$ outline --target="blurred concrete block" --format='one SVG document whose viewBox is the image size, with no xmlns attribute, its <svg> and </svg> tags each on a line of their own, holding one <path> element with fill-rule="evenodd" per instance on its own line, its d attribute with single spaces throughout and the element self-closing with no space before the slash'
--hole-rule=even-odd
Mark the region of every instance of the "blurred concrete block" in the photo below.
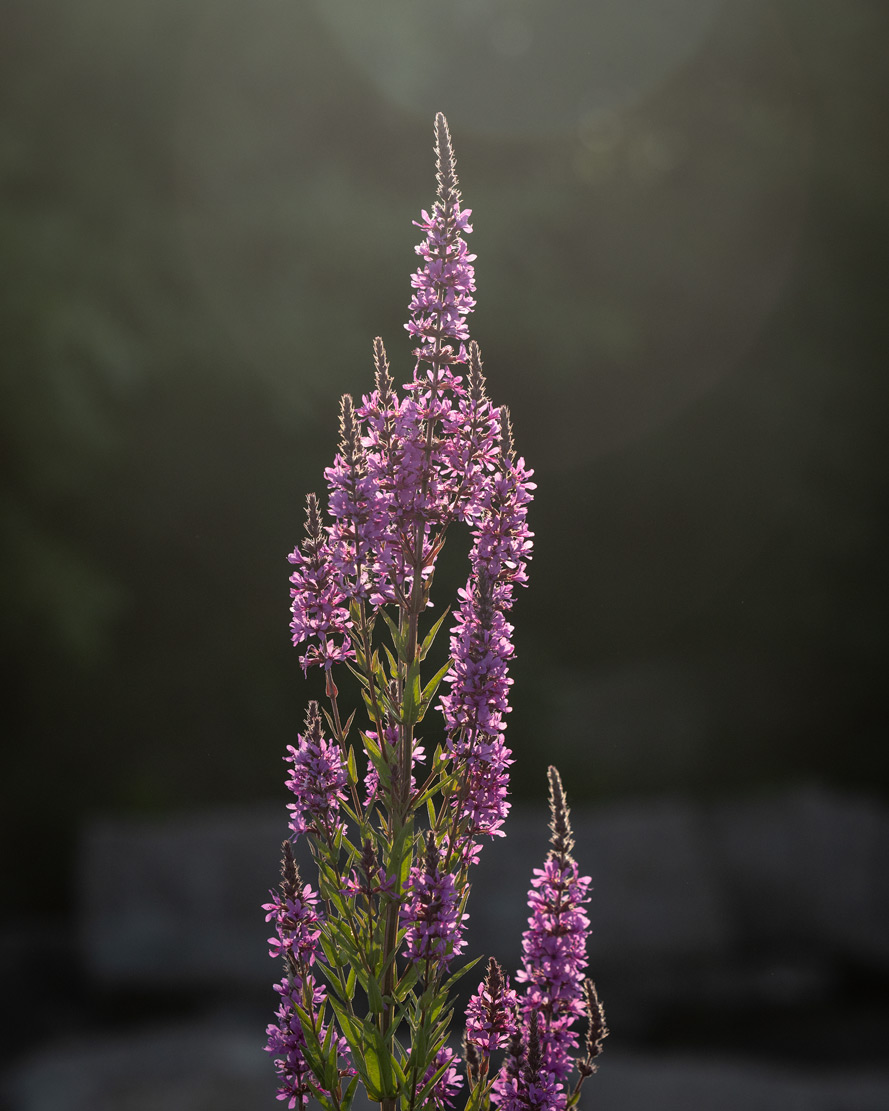
<svg viewBox="0 0 889 1111">
<path fill-rule="evenodd" d="M 287 831 L 285 808 L 271 807 L 151 821 L 111 820 L 94 823 L 83 838 L 80 863 L 80 940 L 88 971 L 104 981 L 184 987 L 204 983 L 221 986 L 269 984 L 278 967 L 268 958 L 265 940 L 271 932 L 260 907 L 278 881 L 281 842 Z M 312 866 L 303 850 L 297 855 L 308 879 Z"/>
<path fill-rule="evenodd" d="M 6 1086 L 11 1111 L 233 1111 L 276 1106 L 274 1069 L 263 1049 L 264 1032 L 260 1027 L 252 1032 L 211 1024 L 165 1027 L 154 1031 L 114 1038 L 102 1037 L 51 1047 L 18 1066 Z"/>
<path fill-rule="evenodd" d="M 161 985 L 263 986 L 273 971 L 264 941 L 270 933 L 260 907 L 277 881 L 281 839 L 286 832 L 286 811 L 272 807 L 152 821 L 100 821 L 83 838 L 80 870 L 81 940 L 88 971 L 107 982 Z M 693 955 L 698 961 L 723 952 L 729 945 L 728 924 L 715 895 L 695 815 L 689 806 L 674 801 L 648 805 L 611 807 L 601 811 L 573 813 L 581 872 L 593 876 L 591 957 L 649 961 Z M 549 847 L 547 809 L 516 807 L 507 824 L 508 836 L 487 844 L 473 876 L 469 926 L 471 952 L 497 955 L 513 971 L 518 964 L 528 911 L 525 899 L 534 867 L 541 867 Z M 296 849 L 306 879 L 315 882 L 314 868 L 303 840 Z"/>
<path fill-rule="evenodd" d="M 889 874 L 885 865 L 889 852 L 889 814 L 863 797 L 847 796 L 812 787 L 764 799 L 746 801 L 713 809 L 711 816 L 712 837 L 709 844 L 733 915 L 749 948 L 812 951 L 889 968 Z"/>
<path fill-rule="evenodd" d="M 593 887 L 590 914 L 592 925 L 591 956 L 646 961 L 694 959 L 703 962 L 726 955 L 732 944 L 731 924 L 724 907 L 698 812 L 680 800 L 663 800 L 647 803 L 613 806 L 594 812 L 575 812 L 576 854 L 583 873 L 591 876 Z"/>
<path fill-rule="evenodd" d="M 18 1066 L 4 1086 L 10 1111 L 232 1111 L 276 1107 L 274 1066 L 263 1051 L 263 1030 L 207 1022 L 160 1029 L 122 1037 L 102 1037 L 46 1048 Z M 600 1071 L 586 1082 L 580 1106 L 601 1111 L 849 1111 L 881 1111 L 889 1105 L 889 1075 L 851 1072 L 824 1073 L 773 1067 L 754 1060 L 739 1062 L 691 1057 L 654 1057 L 617 1051 L 603 1056 Z M 371 1106 L 362 1092 L 355 1099 L 354 1111 L 369 1111 Z"/>
<path fill-rule="evenodd" d="M 669 996 L 684 981 L 691 987 L 695 969 L 736 966 L 739 953 L 829 962 L 839 955 L 884 967 L 889 965 L 889 877 L 883 863 L 889 853 L 889 817 L 863 800 L 809 790 L 703 810 L 676 799 L 573 810 L 577 858 L 583 873 L 592 876 L 590 969 L 633 967 L 653 997 Z M 277 881 L 280 843 L 287 829 L 283 805 L 153 821 L 105 821 L 94 824 L 83 839 L 80 871 L 82 947 L 89 972 L 109 982 L 185 986 L 202 984 L 263 987 L 274 970 L 264 943 L 270 932 L 260 907 Z M 526 895 L 534 868 L 542 866 L 548 847 L 546 808 L 517 806 L 507 821 L 507 836 L 487 844 L 473 873 L 468 922 L 470 953 L 495 955 L 513 972 L 518 965 L 527 916 Z M 303 840 L 296 848 L 306 879 L 315 882 L 314 869 Z"/>
<path fill-rule="evenodd" d="M 664 1056 L 626 1055 L 617 1053 L 611 1058 L 603 1057 L 600 1071 L 586 1082 L 579 1107 L 600 1111 L 773 1111 L 880 1111 L 889 1105 L 889 1075 L 806 1071 L 772 1066 L 755 1060 L 740 1062 L 689 1056 Z"/>
<path fill-rule="evenodd" d="M 588 910 L 592 926 L 590 961 L 629 961 L 646 965 L 689 958 L 704 962 L 725 955 L 731 944 L 730 924 L 721 903 L 719 885 L 714 882 L 700 822 L 691 806 L 675 801 L 662 801 L 649 804 L 612 806 L 594 811 L 576 808 L 571 811 L 576 840 L 575 854 L 582 873 L 592 877 L 591 901 Z M 493 954 L 514 971 L 521 955 L 521 936 L 529 917 L 526 899 L 534 868 L 541 868 L 548 852 L 548 813 L 544 808 L 514 807 L 506 825 L 507 837 L 485 845 L 480 862 L 472 872 L 473 890 L 469 904 L 469 934 L 472 951 Z"/>
</svg>

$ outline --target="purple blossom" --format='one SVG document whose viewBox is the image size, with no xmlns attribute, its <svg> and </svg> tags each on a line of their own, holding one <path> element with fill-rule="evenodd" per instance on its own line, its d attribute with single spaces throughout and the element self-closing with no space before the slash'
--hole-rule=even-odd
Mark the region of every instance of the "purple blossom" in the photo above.
<svg viewBox="0 0 889 1111">
<path fill-rule="evenodd" d="M 407 927 L 405 937 L 405 954 L 409 961 L 437 962 L 445 965 L 466 946 L 462 936 L 463 924 L 469 915 L 460 913 L 461 896 L 456 888 L 453 874 L 441 872 L 439 853 L 432 832 L 427 837 L 426 850 L 422 864 L 413 866 L 410 871 L 400 912 L 402 925 Z"/>
<path fill-rule="evenodd" d="M 511 588 L 513 584 L 526 585 L 528 580 L 526 567 L 533 550 L 532 534 L 527 526 L 527 507 L 532 499 L 536 484 L 531 481 L 533 471 L 527 469 L 523 458 L 515 459 L 511 444 L 512 436 L 508 412 L 501 408 L 500 415 L 502 427 L 500 444 L 501 454 L 497 471 L 478 493 L 477 503 L 481 513 L 475 529 L 475 544 L 470 558 L 477 573 L 483 566 L 491 578 L 501 589 L 497 600 L 504 609 L 511 608 Z"/>
<path fill-rule="evenodd" d="M 441 455 L 443 465 L 456 490 L 452 510 L 455 519 L 472 523 L 484 513 L 484 507 L 481 500 L 485 483 L 496 469 L 499 457 L 499 443 L 501 432 L 500 410 L 496 409 L 487 398 L 479 346 L 473 341 L 469 347 L 469 372 L 467 378 L 465 395 L 441 417 L 442 448 Z"/>
<path fill-rule="evenodd" d="M 540 1038 L 544 1060 L 548 1068 L 559 1081 L 565 1079 L 573 1067 L 578 1038 L 572 1027 L 576 1019 L 585 1013 L 584 972 L 587 963 L 586 944 L 590 924 L 582 906 L 589 901 L 590 878 L 579 875 L 577 865 L 570 854 L 573 843 L 561 781 L 555 768 L 549 768 L 551 794 L 551 849 L 543 869 L 535 869 L 528 901 L 532 913 L 528 920 L 529 925 L 523 936 L 523 968 L 517 973 L 516 981 L 527 985 L 521 1005 L 526 1022 L 531 1015 L 540 1015 Z"/>
<path fill-rule="evenodd" d="M 306 537 L 301 548 L 296 548 L 287 558 L 297 567 L 291 576 L 291 627 L 293 644 L 316 640 L 299 659 L 305 672 L 315 663 L 327 670 L 336 662 L 341 662 L 354 656 L 347 632 L 350 627 L 347 597 L 337 574 L 331 548 L 323 532 L 316 496 L 311 494 L 307 496 L 306 519 Z"/>
<path fill-rule="evenodd" d="M 438 1050 L 432 1063 L 427 1069 L 419 1086 L 421 1089 L 442 1066 L 446 1066 L 441 1075 L 425 1098 L 422 1106 L 427 1109 L 433 1107 L 441 1111 L 454 1107 L 454 1102 L 462 1087 L 464 1082 L 454 1063 L 458 1060 L 457 1055 L 449 1047 L 445 1046 Z"/>
<path fill-rule="evenodd" d="M 505 1047 L 517 1029 L 517 1001 L 516 992 L 510 988 L 508 979 L 494 958 L 490 958 L 486 976 L 475 995 L 470 999 L 466 1012 L 466 1040 L 488 1057 L 496 1050 Z"/>
<path fill-rule="evenodd" d="M 344 801 L 347 775 L 340 749 L 336 743 L 325 739 L 322 731 L 321 716 L 316 702 L 310 702 L 305 723 L 305 733 L 298 736 L 298 747 L 287 746 L 288 754 L 284 759 L 292 765 L 292 772 L 286 784 L 295 797 L 295 802 L 287 805 L 291 812 L 290 829 L 298 835 L 309 830 L 329 842 L 345 827 L 340 814 L 340 804 Z"/>
<path fill-rule="evenodd" d="M 416 271 L 411 280 L 415 291 L 410 303 L 410 321 L 405 327 L 418 344 L 414 351 L 417 361 L 412 388 L 427 389 L 434 394 L 441 388 L 454 388 L 457 382 L 450 370 L 450 365 L 465 362 L 465 343 L 469 337 L 465 319 L 476 303 L 470 294 L 475 291 L 474 271 L 471 264 L 476 256 L 469 254 L 461 233 L 470 233 L 472 229 L 468 221 L 470 210 L 462 210 L 451 138 L 444 116 L 438 113 L 435 121 L 437 168 L 437 199 L 430 214 L 423 209 L 421 221 L 415 222 L 427 235 L 416 250 L 426 264 Z M 427 373 L 420 370 L 422 362 L 431 364 Z"/>
<path fill-rule="evenodd" d="M 515 653 L 511 638 L 513 628 L 495 605 L 494 582 L 482 566 L 458 594 L 461 603 L 455 614 L 450 640 L 450 648 L 453 665 L 446 678 L 452 687 L 450 693 L 442 697 L 440 705 L 449 735 L 459 749 L 458 735 L 466 742 L 480 735 L 495 737 L 504 729 L 503 716 L 509 712 L 508 691 L 513 682 L 508 676 L 508 662 Z"/>
<path fill-rule="evenodd" d="M 518 1032 L 512 1036 L 507 1057 L 493 1086 L 492 1101 L 499 1105 L 500 1111 L 563 1111 L 567 1103 L 566 1093 L 548 1067 L 542 1055 L 539 1033 L 539 1019 L 536 1012 L 532 1012 L 525 1026 L 526 1038 Z"/>
<path fill-rule="evenodd" d="M 358 422 L 350 395 L 344 395 L 341 402 L 340 430 L 341 434 L 340 448 L 333 465 L 324 471 L 330 493 L 328 507 L 335 524 L 331 529 L 330 559 L 338 574 L 341 585 L 350 598 L 364 598 L 368 596 L 378 552 L 385 539 L 386 529 L 386 505 L 375 477 L 369 473 Z"/>
<path fill-rule="evenodd" d="M 500 829 L 508 813 L 508 771 L 512 755 L 503 738 L 504 717 L 509 711 L 507 696 L 512 681 L 508 675 L 508 663 L 514 652 L 511 640 L 512 627 L 495 604 L 494 584 L 483 565 L 459 595 L 461 604 L 456 613 L 450 643 L 453 664 L 447 678 L 452 690 L 440 700 L 448 734 L 448 750 L 456 761 L 461 787 L 452 804 L 458 808 L 461 822 L 460 850 L 465 859 L 474 860 L 477 854 L 476 835 L 501 835 Z"/>
<path fill-rule="evenodd" d="M 398 775 L 397 756 L 400 733 L 398 722 L 389 715 L 384 729 L 382 744 L 376 731 L 368 730 L 365 736 L 379 746 L 389 768 L 393 783 L 393 789 L 397 795 L 397 779 Z M 380 781 L 377 767 L 369 760 L 364 782 L 366 795 L 365 802 L 366 808 L 380 798 Z M 419 744 L 413 744 L 411 754 L 411 769 L 425 761 L 425 748 Z M 410 780 L 411 793 L 416 789 L 416 780 L 412 773 Z"/>
<path fill-rule="evenodd" d="M 279 892 L 272 892 L 272 902 L 264 905 L 267 921 L 275 920 L 276 936 L 270 940 L 270 955 L 284 957 L 285 978 L 274 986 L 280 1000 L 275 1023 L 268 1025 L 266 1051 L 274 1056 L 279 1079 L 277 1099 L 288 1101 L 289 1109 L 298 1106 L 305 1111 L 309 1095 L 319 1090 L 305 1057 L 305 1034 L 296 1007 L 301 1007 L 311 1015 L 323 1041 L 324 1029 L 320 1018 L 326 998 L 324 990 L 316 985 L 310 968 L 315 962 L 321 925 L 317 909 L 318 897 L 309 884 L 302 885 L 289 840 L 283 845 L 282 880 Z M 348 1059 L 348 1048 L 344 1039 L 334 1036 L 334 1051 Z M 340 1075 L 350 1075 L 352 1071 L 347 1065 L 340 1070 Z"/>
</svg>

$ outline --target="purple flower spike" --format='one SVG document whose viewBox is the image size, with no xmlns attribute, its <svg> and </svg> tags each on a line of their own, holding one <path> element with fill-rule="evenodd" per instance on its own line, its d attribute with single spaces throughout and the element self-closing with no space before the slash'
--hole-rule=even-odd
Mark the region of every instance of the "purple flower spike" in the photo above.
<svg viewBox="0 0 889 1111">
<path fill-rule="evenodd" d="M 345 827 L 340 814 L 340 805 L 345 799 L 347 774 L 340 749 L 335 743 L 324 738 L 318 704 L 310 701 L 305 724 L 305 734 L 298 737 L 298 747 L 287 746 L 289 755 L 284 759 L 292 765 L 292 773 L 286 784 L 297 800 L 287 806 L 291 813 L 290 829 L 298 835 L 309 830 L 329 842 Z"/>
<path fill-rule="evenodd" d="M 543 1057 L 539 1033 L 539 1018 L 537 1012 L 532 1012 L 526 1024 L 527 1036 L 524 1040 L 521 1034 L 515 1034 L 511 1039 L 507 1058 L 493 1087 L 492 1098 L 502 1111 L 563 1111 L 567 1103 L 566 1093 L 548 1068 Z"/>
<path fill-rule="evenodd" d="M 320 665 L 328 671 L 332 664 L 354 657 L 348 635 L 350 624 L 347 598 L 337 574 L 330 546 L 324 535 L 316 496 L 311 494 L 307 496 L 306 519 L 306 537 L 301 548 L 296 548 L 287 558 L 297 567 L 291 576 L 292 644 L 298 645 L 307 640 L 316 640 L 299 659 L 305 672 L 311 665 Z"/>
<path fill-rule="evenodd" d="M 453 874 L 441 872 L 439 855 L 432 832 L 427 837 L 426 851 L 422 865 L 412 867 L 406 886 L 405 897 L 400 913 L 402 924 L 407 926 L 405 938 L 405 955 L 411 961 L 437 962 L 445 965 L 466 946 L 462 935 L 463 923 L 469 915 L 460 913 L 460 894 L 456 889 Z"/>
<path fill-rule="evenodd" d="M 483 567 L 499 588 L 498 603 L 503 610 L 512 607 L 512 584 L 527 585 L 528 580 L 526 566 L 532 555 L 533 535 L 527 527 L 527 506 L 532 499 L 536 484 L 530 480 L 534 472 L 526 468 L 523 458 L 515 459 L 512 436 L 512 428 L 508 410 L 504 406 L 500 410 L 500 457 L 495 475 L 485 486 L 479 496 L 479 504 L 485 511 L 475 529 L 475 545 L 470 557 L 476 571 Z"/>
<path fill-rule="evenodd" d="M 587 965 L 586 948 L 589 922 L 582 906 L 588 902 L 589 877 L 579 877 L 577 864 L 570 855 L 573 841 L 561 780 L 555 768 L 550 767 L 551 849 L 543 869 L 535 869 L 528 901 L 531 911 L 528 928 L 523 935 L 523 969 L 517 973 L 516 980 L 527 985 L 521 1006 L 527 1023 L 530 1016 L 540 1015 L 540 1039 L 545 1066 L 559 1081 L 564 1080 L 573 1068 L 578 1042 L 577 1034 L 571 1029 L 575 1020 L 586 1012 L 583 970 Z"/>
<path fill-rule="evenodd" d="M 508 662 L 515 653 L 511 638 L 513 629 L 495 605 L 495 582 L 482 566 L 477 573 L 459 593 L 461 603 L 456 613 L 450 643 L 453 665 L 446 679 L 451 685 L 451 692 L 442 698 L 440 703 L 449 735 L 468 741 L 482 734 L 488 737 L 497 736 L 504 727 L 503 716 L 509 712 L 508 691 L 513 681 L 508 677 Z M 455 747 L 459 748 L 460 742 L 455 740 Z"/>
<path fill-rule="evenodd" d="M 476 256 L 469 254 L 461 234 L 473 231 L 468 221 L 470 210 L 460 210 L 461 197 L 457 181 L 455 161 L 447 122 L 440 112 L 435 121 L 438 193 L 431 215 L 424 210 L 421 221 L 415 222 L 427 235 L 416 249 L 426 264 L 411 278 L 415 291 L 410 304 L 411 319 L 405 328 L 417 341 L 415 378 L 410 388 L 430 391 L 433 396 L 443 388 L 455 388 L 460 384 L 451 373 L 451 365 L 466 362 L 465 345 L 469 337 L 465 320 L 476 304 L 471 295 L 475 290 L 474 271 L 471 264 Z M 431 365 L 427 373 L 420 370 L 423 361 Z"/>
<path fill-rule="evenodd" d="M 310 970 L 315 960 L 320 932 L 320 920 L 317 910 L 318 897 L 308 884 L 302 885 L 291 847 L 288 841 L 283 844 L 282 879 L 279 893 L 272 893 L 272 902 L 264 905 L 267 921 L 275 920 L 277 937 L 270 939 L 270 955 L 284 957 L 285 977 L 274 987 L 280 998 L 276 1022 L 267 1026 L 267 1051 L 274 1056 L 279 1079 L 277 1098 L 288 1102 L 288 1107 L 305 1111 L 309 1096 L 317 1091 L 317 1084 L 305 1058 L 305 1036 L 296 1007 L 300 1006 L 310 1014 L 324 1038 L 324 1029 L 319 1018 L 326 999 L 325 991 L 316 985 Z M 343 1038 L 334 1036 L 335 1050 L 341 1056 L 348 1059 L 348 1047 Z M 348 1065 L 340 1070 L 340 1075 L 351 1075 L 353 1071 Z"/>
<path fill-rule="evenodd" d="M 494 958 L 490 958 L 485 980 L 480 984 L 477 993 L 470 999 L 466 1013 L 466 1041 L 476 1047 L 483 1056 L 489 1057 L 495 1050 L 505 1047 L 517 1029 L 517 999 L 515 991 L 510 989 L 508 979 Z"/>
<path fill-rule="evenodd" d="M 375 477 L 369 473 L 352 399 L 347 393 L 341 400 L 340 431 L 341 435 L 340 448 L 333 466 L 324 470 L 330 493 L 328 506 L 335 523 L 331 530 L 332 544 L 330 550 L 332 564 L 338 573 L 340 583 L 350 598 L 366 598 L 370 590 L 377 553 L 384 541 L 386 531 L 385 504 Z"/>
<path fill-rule="evenodd" d="M 454 1064 L 458 1059 L 456 1053 L 445 1045 L 437 1053 L 432 1064 L 427 1070 L 419 1086 L 422 1088 L 441 1067 L 445 1065 L 444 1071 L 425 1098 L 422 1107 L 428 1111 L 432 1108 L 443 1111 L 454 1107 L 454 1101 L 462 1088 L 464 1081 Z"/>
</svg>

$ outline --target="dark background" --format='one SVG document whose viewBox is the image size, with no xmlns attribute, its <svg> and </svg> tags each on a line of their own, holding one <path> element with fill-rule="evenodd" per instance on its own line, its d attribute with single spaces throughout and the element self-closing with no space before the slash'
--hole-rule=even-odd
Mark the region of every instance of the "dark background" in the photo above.
<svg viewBox="0 0 889 1111">
<path fill-rule="evenodd" d="M 672 795 L 706 802 L 812 783 L 885 801 L 889 790 L 885 677 L 889 175 L 889 10 L 880 0 L 685 0 L 672 3 L 533 0 L 437 4 L 402 0 L 0 0 L 0 422 L 4 708 L 3 901 L 7 922 L 67 921 L 78 832 L 96 816 L 154 815 L 283 797 L 281 758 L 310 697 L 288 637 L 287 554 L 301 536 L 303 499 L 333 455 L 338 394 L 371 389 L 371 338 L 383 335 L 399 382 L 410 376 L 410 348 L 404 328 L 418 212 L 433 200 L 432 115 L 443 110 L 452 126 L 465 202 L 474 212 L 478 307 L 469 324 L 484 356 L 493 401 L 511 405 L 520 451 L 537 471 L 532 584 L 515 609 L 518 651 L 510 729 L 515 797 L 542 800 L 546 764 L 558 763 L 578 804 Z M 437 596 L 443 602 L 463 572 L 454 564 Z"/>
</svg>

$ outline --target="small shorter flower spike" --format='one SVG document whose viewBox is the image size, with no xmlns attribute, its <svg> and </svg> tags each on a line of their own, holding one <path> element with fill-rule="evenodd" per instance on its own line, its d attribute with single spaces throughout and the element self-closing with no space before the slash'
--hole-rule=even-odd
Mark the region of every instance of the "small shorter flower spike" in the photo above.
<svg viewBox="0 0 889 1111">
<path fill-rule="evenodd" d="M 470 1085 L 474 1085 L 478 1079 L 480 1060 L 478 1052 L 475 1046 L 469 1039 L 468 1032 L 464 1032 L 463 1047 L 465 1065 Z"/>
<path fill-rule="evenodd" d="M 390 407 L 393 399 L 394 381 L 391 376 L 386 351 L 381 337 L 375 337 L 373 347 L 375 370 L 375 382 L 381 408 L 386 409 Z"/>
<path fill-rule="evenodd" d="M 456 163 L 450 134 L 446 118 L 442 113 L 437 113 L 435 120 L 435 143 L 438 195 L 443 205 L 447 206 L 455 205 L 459 208 L 460 196 L 456 171 Z"/>
<path fill-rule="evenodd" d="M 340 410 L 340 432 L 341 438 L 340 449 L 346 462 L 352 464 L 359 447 L 359 431 L 355 416 L 353 400 L 350 394 L 344 394 L 341 399 Z"/>
<path fill-rule="evenodd" d="M 569 811 L 559 773 L 554 766 L 549 766 L 548 771 L 550 790 L 550 808 L 551 812 L 550 831 L 550 839 L 552 847 L 552 853 L 563 859 L 569 857 L 574 845 L 574 838 L 569 819 Z"/>
<path fill-rule="evenodd" d="M 513 429 L 510 412 L 506 406 L 500 406 L 500 412 L 501 434 L 501 451 L 505 460 L 508 464 L 512 464 L 515 459 L 515 453 Z"/>
<path fill-rule="evenodd" d="M 476 406 L 487 400 L 486 383 L 478 344 L 473 340 L 469 347 L 469 371 L 467 377 L 467 384 L 470 399 Z"/>
<path fill-rule="evenodd" d="M 539 1017 L 537 1009 L 530 1011 L 528 1026 L 528 1036 L 525 1060 L 525 1069 L 526 1081 L 529 1085 L 536 1082 L 542 1062 L 542 1057 L 539 1032 Z"/>
<path fill-rule="evenodd" d="M 322 530 L 319 506 L 318 502 L 317 495 L 313 493 L 308 493 L 306 499 L 306 514 L 305 529 L 307 538 L 311 544 L 315 544 L 319 543 L 322 537 Z"/>
<path fill-rule="evenodd" d="M 602 1053 L 602 1043 L 609 1033 L 602 1004 L 598 997 L 595 984 L 591 979 L 587 978 L 584 984 L 584 992 L 588 1021 L 588 1028 L 586 1037 L 587 1059 L 583 1064 L 587 1066 L 591 1073 L 597 1069 L 592 1061 Z"/>
<path fill-rule="evenodd" d="M 285 898 L 293 898 L 295 893 L 301 886 L 301 879 L 298 867 L 295 860 L 291 840 L 283 841 L 282 850 L 281 873 L 282 877 L 281 890 Z"/>
<path fill-rule="evenodd" d="M 495 959 L 489 958 L 486 975 L 477 992 L 470 1000 L 466 1013 L 466 1040 L 480 1051 L 487 1061 L 493 1051 L 507 1045 L 517 1028 L 517 999 L 515 991 L 510 988 L 508 979 Z"/>
</svg>

